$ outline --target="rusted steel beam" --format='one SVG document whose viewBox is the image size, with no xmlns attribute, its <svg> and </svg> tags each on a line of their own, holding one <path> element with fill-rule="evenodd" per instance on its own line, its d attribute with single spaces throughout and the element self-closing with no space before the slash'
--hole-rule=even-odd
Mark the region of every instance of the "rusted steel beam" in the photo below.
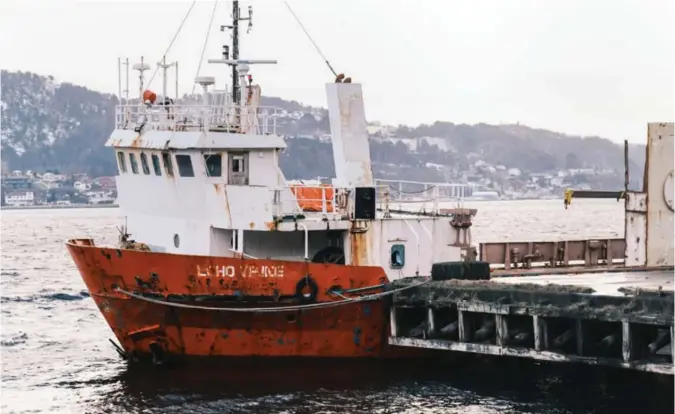
<svg viewBox="0 0 675 414">
<path fill-rule="evenodd" d="M 587 267 L 596 266 L 612 266 L 623 262 L 626 244 L 624 239 L 589 239 L 585 240 L 549 241 L 505 242 L 479 243 L 480 260 L 490 263 L 492 267 L 508 270 L 514 267 L 524 269 L 539 267 L 564 267 L 578 265 Z"/>
<path fill-rule="evenodd" d="M 668 375 L 673 375 L 673 363 L 646 362 L 640 361 L 625 362 L 621 360 L 611 358 L 569 355 L 548 351 L 539 351 L 530 349 L 513 347 L 504 347 L 496 345 L 460 342 L 438 339 L 422 339 L 399 337 L 390 337 L 388 343 L 395 346 L 432 349 L 500 356 L 516 357 L 555 362 L 571 362 L 636 370 Z"/>
<path fill-rule="evenodd" d="M 628 267 L 621 265 L 613 266 L 581 267 L 574 266 L 553 268 L 549 267 L 536 267 L 528 269 L 516 269 L 506 270 L 502 268 L 491 268 L 491 278 L 521 277 L 522 276 L 543 276 L 587 274 L 612 273 L 636 273 L 648 271 L 673 271 L 673 266 L 649 267 L 642 266 L 636 267 Z"/>
<path fill-rule="evenodd" d="M 632 334 L 631 325 L 629 321 L 624 320 L 622 323 L 622 354 L 624 362 L 631 362 L 633 359 Z"/>
<path fill-rule="evenodd" d="M 436 308 L 456 307 L 459 311 L 459 325 L 460 335 L 469 335 L 469 332 L 462 333 L 467 312 L 507 315 L 526 315 L 550 318 L 591 319 L 600 321 L 617 322 L 627 321 L 649 325 L 673 325 L 673 292 L 660 291 L 654 292 L 646 291 L 626 296 L 619 293 L 613 295 L 599 294 L 592 288 L 583 286 L 541 285 L 526 283 L 513 284 L 478 281 L 455 281 L 433 282 L 398 293 L 393 296 L 394 306 L 427 307 L 431 305 Z"/>
<path fill-rule="evenodd" d="M 534 338 L 534 342 L 535 350 L 540 351 L 549 349 L 548 327 L 546 319 L 538 315 L 534 315 L 533 318 Z"/>
</svg>

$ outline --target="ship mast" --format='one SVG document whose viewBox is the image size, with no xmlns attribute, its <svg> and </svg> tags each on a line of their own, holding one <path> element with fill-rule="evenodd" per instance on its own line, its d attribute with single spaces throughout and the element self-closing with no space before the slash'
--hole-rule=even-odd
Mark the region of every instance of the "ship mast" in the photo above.
<svg viewBox="0 0 675 414">
<path fill-rule="evenodd" d="M 242 21 L 248 21 L 248 28 L 247 32 L 250 32 L 252 25 L 252 7 L 248 6 L 248 15 L 245 17 L 241 17 L 238 0 L 233 0 L 232 24 L 230 26 L 224 25 L 220 26 L 220 31 L 223 32 L 227 29 L 232 29 L 232 57 L 230 57 L 230 47 L 226 44 L 222 46 L 222 55 L 221 59 L 209 59 L 207 63 L 217 63 L 230 65 L 232 69 L 232 89 L 231 96 L 235 119 L 239 119 L 239 114 L 241 107 L 245 106 L 242 90 L 246 85 L 246 79 L 249 69 L 249 65 L 256 64 L 276 64 L 277 60 L 257 60 L 239 59 L 239 52 L 240 47 L 239 40 L 239 23 Z M 249 82 L 252 80 L 249 75 Z"/>
<path fill-rule="evenodd" d="M 252 27 L 252 7 L 249 5 L 247 17 L 241 17 L 240 15 L 239 0 L 233 0 L 232 19 L 232 26 L 221 26 L 221 31 L 228 29 L 232 29 L 232 60 L 236 62 L 239 58 L 239 22 L 244 21 L 248 21 L 248 32 Z M 232 102 L 239 102 L 240 87 L 239 82 L 239 76 L 236 64 L 230 64 L 232 67 Z M 229 60 L 229 49 L 226 44 L 223 47 L 223 57 L 225 60 Z"/>
</svg>

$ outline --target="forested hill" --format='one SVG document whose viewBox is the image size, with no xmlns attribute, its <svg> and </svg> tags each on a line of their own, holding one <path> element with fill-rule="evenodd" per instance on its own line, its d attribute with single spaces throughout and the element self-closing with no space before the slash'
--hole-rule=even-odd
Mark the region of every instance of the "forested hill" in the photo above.
<svg viewBox="0 0 675 414">
<path fill-rule="evenodd" d="M 599 137 L 579 137 L 518 125 L 457 124 L 439 121 L 431 125 L 388 127 L 369 123 L 374 174 L 378 177 L 398 178 L 412 180 L 477 182 L 489 188 L 501 189 L 511 180 L 527 182 L 532 175 L 558 176 L 561 171 L 576 171 L 583 176 L 580 180 L 597 189 L 616 189 L 623 185 L 623 146 Z M 116 96 L 93 91 L 81 86 L 59 82 L 53 78 L 32 73 L 1 71 L 1 119 L 2 159 L 5 169 L 42 171 L 55 170 L 64 173 L 87 172 L 94 176 L 114 175 L 115 161 L 110 149 L 103 146 L 113 127 Z M 289 146 L 281 158 L 282 168 L 288 178 L 307 178 L 334 175 L 326 109 L 313 107 L 275 97 L 263 97 L 263 105 L 282 107 L 284 111 L 278 122 Z M 644 145 L 631 146 L 632 183 L 639 184 L 644 161 Z M 520 171 L 518 176 L 506 176 L 504 171 Z"/>
</svg>

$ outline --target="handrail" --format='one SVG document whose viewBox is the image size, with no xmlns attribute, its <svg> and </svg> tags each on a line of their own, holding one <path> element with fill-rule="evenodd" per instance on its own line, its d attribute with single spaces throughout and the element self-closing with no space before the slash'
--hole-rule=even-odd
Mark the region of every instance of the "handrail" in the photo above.
<svg viewBox="0 0 675 414">
<path fill-rule="evenodd" d="M 116 129 L 142 129 L 181 131 L 192 130 L 212 130 L 263 135 L 276 134 L 277 122 L 281 109 L 276 107 L 259 106 L 223 105 L 165 105 L 143 106 L 126 104 L 128 105 L 117 105 L 115 111 Z"/>
<path fill-rule="evenodd" d="M 324 184 L 314 185 L 295 184 L 277 187 L 273 189 L 274 193 L 273 201 L 276 216 L 285 216 L 309 213 L 319 213 L 324 216 L 332 214 L 347 215 L 350 211 L 350 201 L 347 194 L 354 194 L 354 187 L 334 186 Z M 392 196 L 391 187 L 386 185 L 376 185 L 376 202 L 377 208 L 386 212 L 394 204 L 420 204 L 419 209 L 411 208 L 407 210 L 414 214 L 418 210 L 431 215 L 439 215 L 444 207 L 441 203 L 461 202 L 461 198 L 451 197 L 441 194 L 442 190 L 428 189 L 433 194 L 422 199 L 408 199 Z M 398 210 L 404 210 L 400 205 Z M 286 211 L 282 211 L 285 207 Z"/>
</svg>

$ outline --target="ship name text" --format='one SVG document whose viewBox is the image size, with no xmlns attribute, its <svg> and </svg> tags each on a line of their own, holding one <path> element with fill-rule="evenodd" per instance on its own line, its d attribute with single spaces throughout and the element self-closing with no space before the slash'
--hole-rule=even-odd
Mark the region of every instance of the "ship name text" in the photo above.
<svg viewBox="0 0 675 414">
<path fill-rule="evenodd" d="M 217 265 L 197 266 L 197 276 L 202 277 L 235 278 L 235 277 L 248 278 L 284 278 L 284 265 L 268 265 L 246 264 L 241 265 Z"/>
</svg>

